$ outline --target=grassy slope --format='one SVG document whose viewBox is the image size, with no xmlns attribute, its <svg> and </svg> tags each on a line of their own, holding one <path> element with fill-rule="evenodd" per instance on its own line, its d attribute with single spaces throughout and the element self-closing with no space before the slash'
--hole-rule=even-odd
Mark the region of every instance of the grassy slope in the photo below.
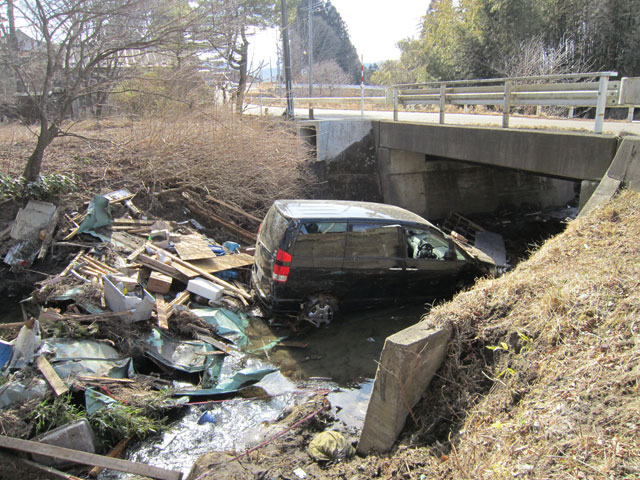
<svg viewBox="0 0 640 480">
<path fill-rule="evenodd" d="M 369 457 L 357 465 L 338 467 L 350 470 L 347 478 L 420 478 L 421 473 L 430 478 L 640 478 L 640 336 L 640 193 L 625 192 L 605 207 L 571 223 L 566 232 L 545 243 L 531 258 L 500 279 L 482 281 L 472 290 L 459 294 L 453 301 L 432 310 L 425 321 L 454 324 L 454 334 L 446 362 L 424 398 L 414 411 L 420 425 L 408 425 L 400 446 L 389 458 Z"/>
</svg>

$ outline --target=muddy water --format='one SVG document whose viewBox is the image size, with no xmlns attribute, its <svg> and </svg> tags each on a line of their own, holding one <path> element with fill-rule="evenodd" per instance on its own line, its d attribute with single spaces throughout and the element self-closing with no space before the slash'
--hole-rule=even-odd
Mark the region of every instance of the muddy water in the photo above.
<svg viewBox="0 0 640 480">
<path fill-rule="evenodd" d="M 356 436 L 363 423 L 379 357 L 386 337 L 417 322 L 426 310 L 424 306 L 406 306 L 380 310 L 367 311 L 344 315 L 327 328 L 317 329 L 312 327 L 295 334 L 259 319 L 253 319 L 247 332 L 254 349 L 289 334 L 284 342 L 294 346 L 280 347 L 258 352 L 244 360 L 245 366 L 263 367 L 275 364 L 281 370 L 269 375 L 257 384 L 270 398 L 254 399 L 238 398 L 189 406 L 186 414 L 165 432 L 131 447 L 126 458 L 165 468 L 179 470 L 186 475 L 197 458 L 210 451 L 228 451 L 240 453 L 277 433 L 269 424 L 284 416 L 289 409 L 302 402 L 319 389 L 330 389 L 328 397 L 333 413 L 346 431 Z M 98 478 L 105 480 L 133 478 L 129 475 L 111 471 L 104 471 Z M 205 411 L 213 423 L 200 420 Z"/>
</svg>

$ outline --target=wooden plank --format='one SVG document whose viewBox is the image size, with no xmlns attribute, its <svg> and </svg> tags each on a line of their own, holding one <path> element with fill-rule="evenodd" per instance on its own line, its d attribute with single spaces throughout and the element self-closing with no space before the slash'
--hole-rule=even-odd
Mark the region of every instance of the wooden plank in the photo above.
<svg viewBox="0 0 640 480">
<path fill-rule="evenodd" d="M 38 368 L 45 378 L 55 393 L 56 397 L 63 395 L 69 391 L 68 387 L 59 376 L 48 361 L 42 354 L 36 358 L 36 364 Z"/>
<path fill-rule="evenodd" d="M 236 293 L 249 300 L 251 297 L 247 292 L 242 289 L 240 289 L 221 279 L 212 275 L 205 271 L 193 265 L 162 249 L 151 244 L 147 244 L 151 251 L 160 252 L 168 258 L 181 265 L 190 269 L 191 269 L 199 275 Z"/>
<path fill-rule="evenodd" d="M 129 256 L 125 257 L 128 262 L 131 262 L 137 259 L 139 255 L 145 251 L 145 246 L 143 245 L 134 250 Z"/>
<path fill-rule="evenodd" d="M 158 324 L 160 328 L 168 330 L 169 328 L 168 322 L 167 305 L 162 294 L 156 293 L 155 297 L 156 299 L 156 303 L 155 305 L 157 314 Z"/>
<path fill-rule="evenodd" d="M 190 277 L 186 275 L 183 271 L 179 270 L 172 265 L 166 264 L 145 254 L 140 254 L 138 257 L 138 261 L 142 264 L 152 269 L 154 269 L 166 274 L 177 280 L 178 280 L 184 283 L 187 283 Z M 193 277 L 198 275 L 193 275 Z"/>
<path fill-rule="evenodd" d="M 253 264 L 253 256 L 245 253 L 240 253 L 236 254 L 233 254 L 218 256 L 213 259 L 199 260 L 188 261 L 195 266 L 209 273 L 213 273 L 230 269 L 243 267 Z"/>
<path fill-rule="evenodd" d="M 82 381 L 97 383 L 128 383 L 126 384 L 136 383 L 135 380 L 126 378 L 117 378 L 97 376 L 87 375 L 78 375 L 78 379 Z"/>
<path fill-rule="evenodd" d="M 120 225 L 143 226 L 150 226 L 157 222 L 154 220 L 135 219 L 123 218 L 114 218 L 113 221 L 115 225 Z"/>
<path fill-rule="evenodd" d="M 217 204 L 226 208 L 242 216 L 259 224 L 263 221 L 259 218 L 254 216 L 255 215 L 250 214 L 239 208 L 222 201 L 215 198 L 210 195 L 206 195 L 206 199 Z"/>
<path fill-rule="evenodd" d="M 209 343 L 220 350 L 228 354 L 232 353 L 232 350 L 238 350 L 232 346 L 219 341 L 208 335 L 197 333 L 196 336 L 198 339 Z"/>
<path fill-rule="evenodd" d="M 17 460 L 26 465 L 30 467 L 41 471 L 46 473 L 46 478 L 54 478 L 64 480 L 82 480 L 81 478 L 61 471 L 49 466 L 42 465 L 33 461 L 16 457 L 16 461 Z"/>
<path fill-rule="evenodd" d="M 121 457 L 124 450 L 128 444 L 134 437 L 133 435 L 121 440 L 108 454 L 107 452 L 107 457 L 113 458 L 117 458 Z M 88 475 L 92 478 L 97 476 L 104 468 L 96 466 L 89 471 Z"/>
<path fill-rule="evenodd" d="M 181 305 L 187 302 L 190 298 L 190 294 L 188 291 L 184 291 L 177 295 L 175 299 L 168 303 L 167 307 L 169 311 L 169 315 L 173 314 L 173 310 L 176 305 Z"/>
<path fill-rule="evenodd" d="M 235 234 L 245 242 L 252 244 L 256 244 L 257 235 L 248 231 L 241 227 L 232 223 L 201 207 L 185 192 L 181 193 L 185 199 L 190 210 L 202 217 L 206 218 L 224 228 Z"/>
<path fill-rule="evenodd" d="M 174 245 L 177 252 L 181 259 L 186 261 L 206 259 L 217 257 L 208 244 L 201 235 L 196 234 L 194 235 L 181 235 L 174 241 Z"/>
<path fill-rule="evenodd" d="M 9 437 L 4 435 L 0 435 L 0 447 L 31 453 L 35 453 L 81 464 L 97 466 L 123 472 L 136 474 L 162 480 L 182 480 L 182 473 L 178 471 L 169 470 L 141 463 L 103 456 L 57 446 Z"/>
</svg>

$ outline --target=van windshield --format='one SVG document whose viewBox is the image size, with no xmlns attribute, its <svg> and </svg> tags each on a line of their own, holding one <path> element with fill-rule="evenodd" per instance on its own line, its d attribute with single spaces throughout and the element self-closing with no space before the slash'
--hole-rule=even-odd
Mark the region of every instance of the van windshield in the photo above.
<svg viewBox="0 0 640 480">
<path fill-rule="evenodd" d="M 286 231 L 288 223 L 288 219 L 281 214 L 276 208 L 272 207 L 268 212 L 264 220 L 263 220 L 261 232 L 259 237 L 262 244 L 266 247 L 269 252 L 273 252 L 278 249 Z"/>
</svg>

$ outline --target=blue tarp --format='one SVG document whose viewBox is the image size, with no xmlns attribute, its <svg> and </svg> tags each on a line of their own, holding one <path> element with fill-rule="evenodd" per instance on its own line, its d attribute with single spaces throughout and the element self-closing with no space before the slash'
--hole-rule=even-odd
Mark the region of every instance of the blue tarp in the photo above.
<svg viewBox="0 0 640 480">
<path fill-rule="evenodd" d="M 248 339 L 245 332 L 249 324 L 248 317 L 243 314 L 239 314 L 226 309 L 201 306 L 190 307 L 190 311 L 200 317 L 208 324 L 215 327 L 217 334 L 226 339 L 232 342 L 239 347 L 244 347 L 248 344 Z"/>
</svg>

